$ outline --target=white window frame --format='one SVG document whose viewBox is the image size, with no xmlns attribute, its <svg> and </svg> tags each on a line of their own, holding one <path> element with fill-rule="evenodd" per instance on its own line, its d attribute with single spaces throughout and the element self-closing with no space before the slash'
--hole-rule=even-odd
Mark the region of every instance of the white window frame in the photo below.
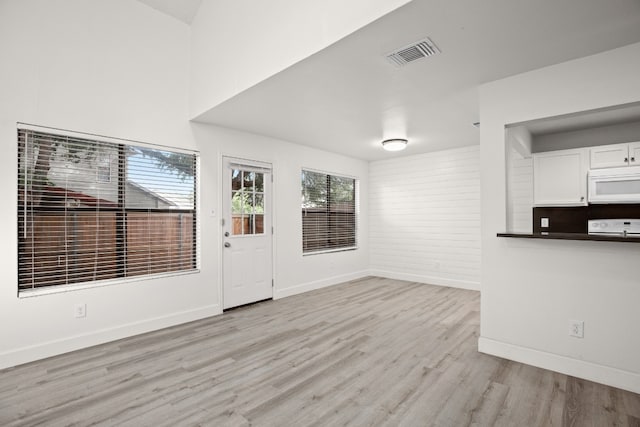
<svg viewBox="0 0 640 427">
<path fill-rule="evenodd" d="M 328 247 L 317 249 L 309 249 L 305 250 L 305 226 L 304 222 L 305 208 L 302 204 L 303 202 L 301 199 L 302 227 L 302 256 L 308 256 L 339 252 L 358 250 L 358 233 L 360 212 L 359 211 L 359 180 L 356 176 L 351 176 L 347 174 L 331 172 L 303 167 L 301 170 L 301 190 L 303 190 L 302 174 L 305 172 L 326 175 L 328 180 L 332 177 L 353 180 L 354 189 L 353 204 L 353 244 L 336 247 Z M 330 205 L 326 205 L 327 214 L 330 215 Z"/>
<path fill-rule="evenodd" d="M 41 133 L 84 140 L 88 142 L 115 144 L 126 147 L 135 147 L 190 155 L 194 155 L 194 175 L 193 208 L 184 209 L 178 208 L 170 213 L 180 213 L 185 210 L 192 214 L 193 230 L 191 240 L 193 247 L 189 256 L 191 267 L 178 270 L 140 274 L 129 276 L 123 276 L 106 279 L 81 281 L 77 283 L 71 283 L 39 286 L 28 288 L 20 286 L 18 280 L 17 293 L 18 298 L 27 298 L 37 296 L 117 284 L 190 274 L 199 273 L 200 269 L 200 211 L 199 207 L 200 183 L 200 156 L 198 151 L 141 142 L 66 130 L 23 123 L 17 123 L 17 132 L 30 132 Z M 17 188 L 20 194 L 21 170 L 19 164 L 16 176 L 18 177 Z M 16 258 L 18 264 L 17 271 L 21 272 L 21 255 L 19 251 Z M 19 230 L 21 225 L 20 209 L 23 208 L 18 200 L 18 224 Z M 109 166 L 111 182 L 113 170 L 110 162 Z M 126 181 L 121 177 L 119 172 L 118 177 L 126 186 Z M 127 212 L 128 207 L 122 207 L 123 211 Z M 150 208 L 151 214 L 158 211 Z M 98 167 L 94 170 L 97 174 Z"/>
</svg>

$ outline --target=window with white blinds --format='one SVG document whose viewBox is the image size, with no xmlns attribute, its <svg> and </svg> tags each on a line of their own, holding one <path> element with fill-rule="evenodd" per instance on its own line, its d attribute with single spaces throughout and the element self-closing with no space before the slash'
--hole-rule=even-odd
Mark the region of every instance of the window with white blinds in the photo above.
<svg viewBox="0 0 640 427">
<path fill-rule="evenodd" d="M 352 249 L 356 249 L 356 226 L 357 222 L 356 189 L 356 180 L 352 178 L 333 175 L 325 173 L 307 170 L 302 170 L 301 178 L 302 186 L 302 200 L 303 254 L 331 251 Z"/>
<path fill-rule="evenodd" d="M 196 153 L 146 146 L 138 146 L 74 136 L 70 136 L 25 128 L 18 128 L 18 293 L 41 288 L 120 279 L 137 276 L 166 274 L 197 269 L 197 224 L 196 217 L 197 157 Z"/>
</svg>

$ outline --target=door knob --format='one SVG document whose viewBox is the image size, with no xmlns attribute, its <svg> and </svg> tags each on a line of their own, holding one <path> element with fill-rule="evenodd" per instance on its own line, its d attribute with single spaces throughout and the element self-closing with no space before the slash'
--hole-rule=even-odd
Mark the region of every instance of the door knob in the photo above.
<svg viewBox="0 0 640 427">
<path fill-rule="evenodd" d="M 224 233 L 225 238 L 226 237 L 229 237 L 229 232 L 228 231 Z"/>
<path fill-rule="evenodd" d="M 227 248 L 231 247 L 231 244 L 229 242 L 225 242 L 224 245 L 225 248 Z"/>
</svg>

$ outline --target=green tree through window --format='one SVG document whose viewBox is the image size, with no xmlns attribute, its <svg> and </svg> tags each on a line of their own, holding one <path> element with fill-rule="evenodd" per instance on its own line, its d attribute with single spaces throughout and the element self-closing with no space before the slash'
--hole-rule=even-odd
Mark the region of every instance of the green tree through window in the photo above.
<svg viewBox="0 0 640 427">
<path fill-rule="evenodd" d="M 355 249 L 356 245 L 356 180 L 352 178 L 332 175 L 320 172 L 302 170 L 301 179 L 301 198 L 303 233 L 303 253 L 308 253 L 331 250 Z"/>
</svg>

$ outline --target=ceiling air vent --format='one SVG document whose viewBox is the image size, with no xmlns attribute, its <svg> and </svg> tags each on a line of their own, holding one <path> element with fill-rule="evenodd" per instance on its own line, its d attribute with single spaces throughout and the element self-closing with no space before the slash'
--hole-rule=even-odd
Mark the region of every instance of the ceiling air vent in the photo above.
<svg viewBox="0 0 640 427">
<path fill-rule="evenodd" d="M 402 67 L 408 63 L 440 53 L 439 48 L 428 38 L 424 39 L 398 49 L 386 55 L 387 60 L 397 67 Z"/>
</svg>

